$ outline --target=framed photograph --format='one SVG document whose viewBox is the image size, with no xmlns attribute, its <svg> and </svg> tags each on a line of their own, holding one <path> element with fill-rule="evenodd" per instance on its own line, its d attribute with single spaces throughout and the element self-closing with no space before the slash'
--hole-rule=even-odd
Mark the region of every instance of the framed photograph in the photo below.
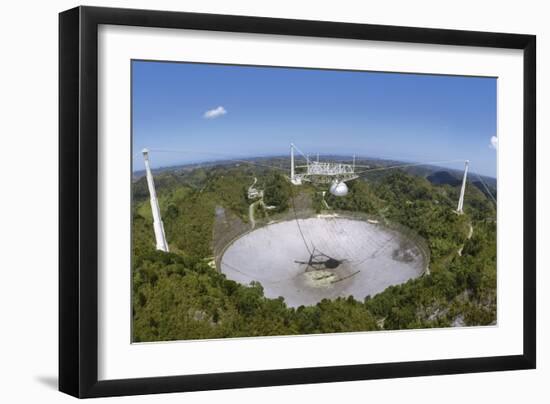
<svg viewBox="0 0 550 404">
<path fill-rule="evenodd" d="M 524 369 L 536 367 L 535 74 L 536 36 L 528 35 L 173 12 L 80 7 L 60 13 L 60 130 L 59 390 L 79 398 Z"/>
</svg>

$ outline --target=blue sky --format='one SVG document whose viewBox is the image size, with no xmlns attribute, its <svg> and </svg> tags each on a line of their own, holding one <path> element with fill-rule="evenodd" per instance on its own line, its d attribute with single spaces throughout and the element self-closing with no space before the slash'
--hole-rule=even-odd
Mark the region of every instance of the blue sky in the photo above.
<svg viewBox="0 0 550 404">
<path fill-rule="evenodd" d="M 485 175 L 496 176 L 496 151 L 490 140 L 496 134 L 496 79 L 468 77 L 257 67 L 139 61 L 133 61 L 132 87 L 134 170 L 144 169 L 139 151 L 143 148 L 170 150 L 189 150 L 191 153 L 151 153 L 151 165 L 157 167 L 216 159 L 223 155 L 238 157 L 288 154 L 289 142 L 293 142 L 306 153 L 356 155 L 423 162 L 463 159 L 470 159 L 472 170 Z M 446 165 L 452 168 L 462 168 L 460 162 Z"/>
</svg>

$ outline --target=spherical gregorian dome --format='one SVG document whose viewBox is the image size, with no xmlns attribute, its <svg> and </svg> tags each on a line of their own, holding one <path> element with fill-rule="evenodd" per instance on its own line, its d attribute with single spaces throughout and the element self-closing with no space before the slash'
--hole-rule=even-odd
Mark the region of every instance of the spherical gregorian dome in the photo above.
<svg viewBox="0 0 550 404">
<path fill-rule="evenodd" d="M 336 196 L 346 196 L 348 193 L 348 189 L 347 185 L 343 182 L 333 182 L 330 188 L 331 195 L 332 194 Z"/>
</svg>

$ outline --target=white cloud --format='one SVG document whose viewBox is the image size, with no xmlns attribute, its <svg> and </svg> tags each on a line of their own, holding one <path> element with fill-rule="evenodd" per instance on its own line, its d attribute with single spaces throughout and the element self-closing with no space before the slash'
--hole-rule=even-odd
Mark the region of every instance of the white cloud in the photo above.
<svg viewBox="0 0 550 404">
<path fill-rule="evenodd" d="M 498 146 L 498 138 L 496 136 L 492 136 L 490 140 L 490 144 L 489 147 L 496 150 Z"/>
<path fill-rule="evenodd" d="M 217 106 L 219 107 L 206 111 L 203 116 L 203 117 L 207 119 L 212 119 L 217 118 L 226 114 L 227 114 L 227 110 L 222 106 Z"/>
</svg>

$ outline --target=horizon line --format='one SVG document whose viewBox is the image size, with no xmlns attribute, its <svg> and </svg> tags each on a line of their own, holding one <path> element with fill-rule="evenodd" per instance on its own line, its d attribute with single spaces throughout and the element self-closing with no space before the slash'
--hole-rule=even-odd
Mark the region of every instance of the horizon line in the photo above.
<svg viewBox="0 0 550 404">
<path fill-rule="evenodd" d="M 245 165 L 247 160 L 277 158 L 288 158 L 287 154 L 276 154 L 272 155 L 265 155 L 233 157 L 221 157 L 218 159 L 213 159 L 201 160 L 190 162 L 183 162 L 151 168 L 152 171 L 176 169 L 181 167 L 198 165 L 203 164 L 212 164 L 230 162 L 237 164 L 241 163 Z M 424 163 L 420 161 L 394 158 L 361 156 L 355 155 L 355 160 L 379 160 L 389 162 L 418 163 L 418 166 L 426 166 L 442 168 L 450 170 L 461 171 L 459 168 L 446 167 L 433 162 L 428 162 Z M 318 153 L 319 157 L 327 157 L 331 156 L 338 157 L 343 157 L 348 155 L 337 153 L 333 154 L 329 153 Z M 470 171 L 473 173 L 488 178 L 496 180 L 498 176 L 494 176 L 480 173 L 475 171 Z M 132 174 L 140 173 L 145 171 L 145 167 L 135 171 L 133 161 L 132 164 Z M 352 161 L 354 157 L 352 153 L 348 159 L 341 160 L 337 162 L 348 161 Z M 467 161 L 467 159 L 456 159 L 457 163 L 461 161 Z M 313 161 L 317 154 L 315 152 L 314 157 L 310 157 Z M 307 160 L 304 158 L 299 156 L 299 160 Z M 455 160 L 449 160 L 450 163 Z M 405 169 L 411 167 L 402 167 Z M 271 167 L 263 166 L 267 168 Z"/>
</svg>

